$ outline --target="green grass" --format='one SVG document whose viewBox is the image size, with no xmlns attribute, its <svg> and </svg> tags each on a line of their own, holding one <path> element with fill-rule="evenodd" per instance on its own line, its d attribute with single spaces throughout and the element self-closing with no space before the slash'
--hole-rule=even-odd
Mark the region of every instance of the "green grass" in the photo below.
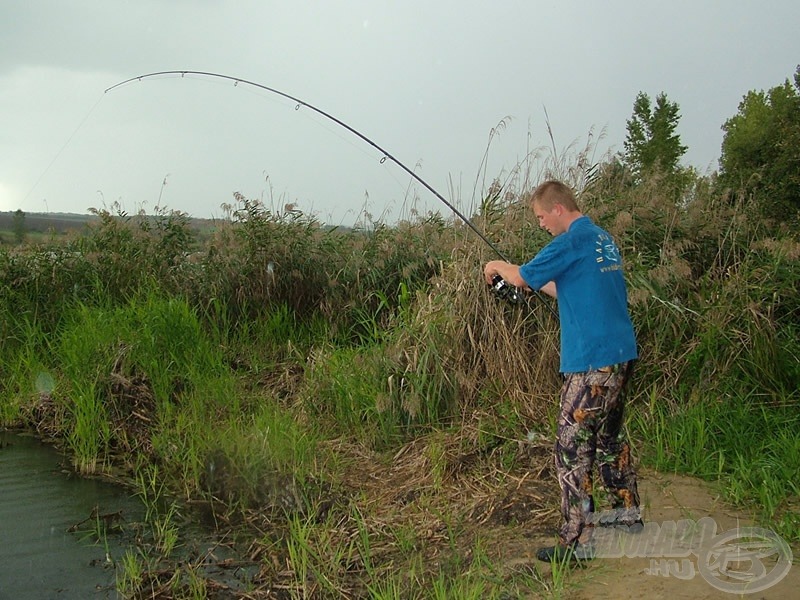
<svg viewBox="0 0 800 600">
<path fill-rule="evenodd" d="M 77 469 L 87 473 L 116 469 L 132 480 L 148 510 L 155 555 L 126 554 L 119 586 L 134 593 L 177 544 L 177 505 L 207 503 L 221 525 L 258 515 L 259 538 L 269 540 L 270 559 L 262 565 L 298 597 L 351 595 L 376 598 L 500 598 L 505 594 L 562 596 L 569 585 L 568 569 L 509 574 L 456 508 L 446 508 L 443 498 L 474 463 L 499 474 L 493 483 L 522 468 L 517 443 L 528 432 L 552 431 L 552 403 L 557 391 L 557 327 L 536 302 L 531 309 L 511 309 L 490 297 L 479 275 L 487 251 L 458 224 L 432 215 L 394 226 L 372 223 L 367 230 L 334 231 L 297 212 L 275 213 L 257 202 L 237 197 L 243 203 L 200 241 L 181 214 L 144 219 L 99 211 L 84 234 L 64 239 L 30 239 L 26 246 L 0 247 L 0 425 L 31 424 L 66 444 Z M 686 207 L 662 195 L 657 180 L 628 188 L 600 178 L 581 199 L 589 214 L 616 237 L 625 256 L 632 312 L 642 350 L 628 413 L 646 463 L 658 470 L 680 472 L 716 481 L 732 503 L 759 506 L 759 521 L 795 543 L 800 529 L 796 511 L 800 473 L 797 398 L 800 377 L 797 317 L 800 306 L 796 277 L 800 243 L 793 234 L 767 228 L 744 206 L 730 206 L 704 186 Z M 510 256 L 522 261 L 548 240 L 532 223 L 522 192 L 496 184 L 473 221 Z M 393 513 L 409 506 L 374 506 L 364 495 L 358 461 L 371 460 L 388 468 L 412 454 L 422 484 L 411 495 L 439 521 L 436 535 Z M 200 572 L 190 565 L 173 571 L 165 583 L 191 598 L 208 592 Z"/>
<path fill-rule="evenodd" d="M 800 542 L 800 522 L 789 507 L 800 498 L 800 415 L 794 402 L 769 407 L 756 399 L 735 397 L 713 400 L 696 399 L 685 407 L 675 408 L 653 396 L 647 406 L 636 407 L 633 411 L 633 426 L 639 437 L 648 441 L 643 444 L 644 461 L 657 470 L 682 473 L 718 482 L 727 499 L 737 505 L 746 508 L 757 507 L 756 516 L 763 525 L 774 529 L 791 543 Z"/>
<path fill-rule="evenodd" d="M 22 311 L 16 311 L 10 306 L 0 308 L 2 343 L 0 347 L 0 426 L 13 424 L 21 418 L 21 409 L 26 408 L 40 399 L 40 394 L 51 394 L 55 385 L 53 374 L 58 359 L 50 349 L 50 336 L 33 314 Z"/>
<path fill-rule="evenodd" d="M 145 441 L 130 439 L 131 431 L 119 422 L 131 424 L 131 413 L 146 421 L 160 421 L 168 426 L 182 412 L 212 414 L 219 403 L 226 402 L 225 410 L 238 413 L 238 395 L 233 393 L 231 374 L 223 368 L 222 358 L 185 302 L 178 299 L 165 299 L 150 293 L 119 307 L 90 307 L 79 305 L 64 316 L 55 347 L 60 358 L 63 377 L 59 398 L 67 406 L 71 419 L 68 438 L 80 469 L 91 472 L 99 458 L 110 452 L 114 443 L 119 449 L 132 448 Z M 157 447 L 166 455 L 170 449 Z M 198 393 L 202 399 L 198 408 Z"/>
<path fill-rule="evenodd" d="M 380 347 L 374 346 L 359 348 L 329 346 L 313 353 L 307 367 L 304 386 L 300 395 L 308 413 L 320 421 L 327 430 L 352 437 L 372 447 L 391 447 L 403 438 L 408 419 L 393 403 L 385 388 L 388 379 Z"/>
</svg>

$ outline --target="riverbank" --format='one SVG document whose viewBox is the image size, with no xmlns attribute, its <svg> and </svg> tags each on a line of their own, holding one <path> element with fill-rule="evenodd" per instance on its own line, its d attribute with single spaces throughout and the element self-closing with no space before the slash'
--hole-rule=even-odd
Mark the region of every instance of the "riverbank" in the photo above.
<svg viewBox="0 0 800 600">
<path fill-rule="evenodd" d="M 462 226 L 435 217 L 341 232 L 297 212 L 277 213 L 238 195 L 239 206 L 201 243 L 181 213 L 142 219 L 100 211 L 84 235 L 40 245 L 0 247 L 0 425 L 25 428 L 59 444 L 75 471 L 85 477 L 115 477 L 136 493 L 145 510 L 143 543 L 115 560 L 116 584 L 124 598 L 243 597 L 317 598 L 499 598 L 561 595 L 583 572 L 506 565 L 552 537 L 558 520 L 555 481 L 550 467 L 558 378 L 559 327 L 542 297 L 512 306 L 489 293 L 480 274 L 486 251 Z M 800 538 L 797 475 L 800 464 L 796 316 L 800 300 L 795 278 L 800 244 L 790 232 L 769 228 L 741 206 L 720 206 L 719 199 L 705 191 L 683 207 L 662 196 L 614 186 L 611 180 L 582 195 L 587 212 L 613 234 L 622 251 L 640 354 L 627 399 L 627 423 L 640 466 L 663 473 L 686 473 L 719 485 L 719 496 L 737 507 L 758 507 L 753 520 L 796 546 Z M 533 230 L 527 206 L 511 196 L 487 200 L 475 220 L 513 256 L 525 256 L 550 238 Z M 189 545 L 183 528 L 198 523 L 217 532 L 220 547 L 235 549 L 235 561 Z M 211 568 L 241 575 L 235 586 L 208 572 Z"/>
</svg>

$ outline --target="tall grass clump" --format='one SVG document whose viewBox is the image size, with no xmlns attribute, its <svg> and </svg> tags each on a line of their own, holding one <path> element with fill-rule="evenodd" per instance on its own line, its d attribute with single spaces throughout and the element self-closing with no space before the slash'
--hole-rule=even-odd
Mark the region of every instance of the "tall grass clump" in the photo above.
<svg viewBox="0 0 800 600">
<path fill-rule="evenodd" d="M 151 433 L 162 423 L 171 423 L 177 413 L 192 409 L 197 392 L 207 395 L 202 404 L 203 415 L 213 415 L 219 402 L 227 410 L 236 412 L 238 401 L 218 353 L 200 327 L 198 320 L 183 300 L 164 298 L 150 291 L 122 306 L 90 307 L 80 305 L 65 317 L 57 348 L 64 380 L 62 398 L 72 418 L 65 427 L 80 470 L 92 471 L 95 460 L 111 454 L 126 456 L 130 452 L 167 453 L 169 448 L 154 448 Z M 219 390 L 220 383 L 226 381 L 228 389 Z M 209 393 L 209 388 L 218 390 L 216 394 Z"/>
<path fill-rule="evenodd" d="M 800 472 L 800 445 L 796 434 L 800 421 L 796 406 L 771 407 L 747 398 L 733 397 L 711 401 L 696 400 L 679 410 L 671 409 L 666 403 L 652 402 L 648 407 L 648 416 L 637 413 L 637 429 L 647 433 L 651 441 L 644 449 L 645 459 L 656 469 L 669 472 L 680 472 L 718 482 L 725 498 L 737 505 L 755 509 L 755 516 L 793 544 L 800 541 L 800 524 L 794 507 L 800 495 L 797 477 Z"/>
<path fill-rule="evenodd" d="M 215 514 L 225 518 L 251 511 L 257 511 L 260 519 L 281 521 L 285 515 L 315 513 L 322 472 L 329 478 L 331 465 L 326 463 L 325 453 L 319 451 L 322 438 L 318 429 L 296 420 L 292 412 L 285 410 L 275 401 L 262 399 L 238 418 L 230 418 L 203 437 L 204 445 L 202 471 L 197 481 L 197 489 L 189 491 L 189 497 L 204 499 Z"/>
<path fill-rule="evenodd" d="M 125 303 L 144 285 L 155 281 L 167 291 L 175 289 L 173 275 L 175 262 L 189 250 L 194 239 L 184 214 L 160 210 L 158 215 L 130 217 L 122 212 L 95 211 L 96 219 L 91 219 L 84 235 L 71 234 L 61 238 L 43 238 L 35 243 L 12 248 L 0 247 L 0 283 L 4 292 L 0 296 L 0 333 L 3 341 L 0 365 L 4 395 L 3 409 L 5 421 L 14 422 L 22 418 L 12 407 L 22 399 L 29 397 L 28 404 L 40 403 L 39 393 L 52 390 L 31 390 L 38 374 L 30 372 L 34 362 L 41 362 L 41 372 L 57 380 L 57 337 L 66 314 L 76 306 L 101 307 L 110 302 Z"/>
<path fill-rule="evenodd" d="M 661 194 L 657 176 L 635 187 L 621 183 L 602 182 L 585 195 L 589 211 L 616 236 L 627 263 L 632 309 L 642 352 L 639 370 L 645 386 L 658 385 L 660 395 L 669 400 L 689 399 L 692 391 L 725 396 L 736 393 L 768 402 L 783 402 L 797 390 L 799 348 L 794 334 L 800 303 L 796 282 L 800 244 L 795 236 L 779 235 L 766 230 L 744 198 L 734 203 L 724 202 L 699 181 L 691 190 L 692 194 L 678 203 Z"/>
<path fill-rule="evenodd" d="M 48 337 L 36 321 L 32 319 L 30 314 L 18 314 L 9 305 L 0 306 L 0 327 L 3 342 L 0 346 L 0 426 L 13 424 L 21 419 L 23 412 L 31 410 L 31 406 L 39 405 L 40 395 L 46 395 L 53 391 L 54 383 L 52 374 L 55 361 L 48 349 Z"/>
<path fill-rule="evenodd" d="M 370 332 L 362 327 L 376 317 L 383 326 L 397 303 L 402 284 L 415 290 L 440 268 L 440 261 L 447 253 L 440 241 L 444 228 L 443 222 L 432 219 L 419 228 L 400 224 L 396 229 L 373 223 L 369 228 L 344 229 L 324 226 L 313 216 L 290 207 L 283 211 L 268 209 L 261 202 L 236 194 L 237 206 L 229 206 L 229 217 L 218 228 L 203 250 L 193 254 L 181 268 L 184 278 L 184 289 L 191 302 L 209 314 L 222 314 L 231 327 L 261 318 L 281 307 L 288 307 L 297 317 L 306 320 L 320 314 L 327 322 L 330 329 L 339 339 L 357 344 Z"/>
<path fill-rule="evenodd" d="M 111 210 L 92 209 L 96 219 L 91 222 L 89 233 L 74 244 L 75 249 L 90 265 L 96 282 L 102 289 L 103 296 L 118 302 L 124 302 L 138 293 L 141 287 L 155 280 L 165 293 L 177 293 L 183 288 L 183 274 L 180 267 L 191 253 L 197 249 L 197 233 L 191 228 L 187 214 L 157 207 L 154 215 L 137 214 L 131 216 L 115 205 Z"/>
</svg>

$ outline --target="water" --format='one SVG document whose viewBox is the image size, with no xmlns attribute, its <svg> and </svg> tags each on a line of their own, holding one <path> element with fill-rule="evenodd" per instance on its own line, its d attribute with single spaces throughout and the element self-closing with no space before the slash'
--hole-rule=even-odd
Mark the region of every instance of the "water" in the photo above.
<svg viewBox="0 0 800 600">
<path fill-rule="evenodd" d="M 100 481 L 80 478 L 65 471 L 62 466 L 66 461 L 59 453 L 30 436 L 0 431 L 0 600 L 99 599 L 118 598 L 115 588 L 115 568 L 108 558 L 119 560 L 126 551 L 122 538 L 112 533 L 106 536 L 106 543 L 97 543 L 97 537 L 90 539 L 87 533 L 94 521 L 90 516 L 95 509 L 100 514 L 120 513 L 127 522 L 142 520 L 142 504 L 124 488 Z M 67 531 L 85 520 L 77 534 Z"/>
</svg>

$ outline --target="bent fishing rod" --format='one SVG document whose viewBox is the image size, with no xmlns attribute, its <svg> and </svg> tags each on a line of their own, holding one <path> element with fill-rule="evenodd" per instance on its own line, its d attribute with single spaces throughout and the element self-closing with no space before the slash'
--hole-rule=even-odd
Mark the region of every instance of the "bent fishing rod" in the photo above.
<svg viewBox="0 0 800 600">
<path fill-rule="evenodd" d="M 240 83 L 264 90 L 290 100 L 295 103 L 295 111 L 304 106 L 347 130 L 380 152 L 382 156 L 380 163 L 390 160 L 423 186 L 456 215 L 485 243 L 505 262 L 510 262 L 508 258 L 461 212 L 415 172 L 374 141 L 338 118 L 323 110 L 294 96 L 271 87 L 244 79 L 228 75 L 205 71 L 187 70 L 169 70 L 149 73 L 130 78 L 120 82 L 106 89 L 104 94 L 132 82 L 160 76 L 179 75 L 183 78 L 186 74 L 232 81 L 236 86 Z M 553 315 L 557 316 L 552 307 L 547 303 L 543 302 Z"/>
</svg>

